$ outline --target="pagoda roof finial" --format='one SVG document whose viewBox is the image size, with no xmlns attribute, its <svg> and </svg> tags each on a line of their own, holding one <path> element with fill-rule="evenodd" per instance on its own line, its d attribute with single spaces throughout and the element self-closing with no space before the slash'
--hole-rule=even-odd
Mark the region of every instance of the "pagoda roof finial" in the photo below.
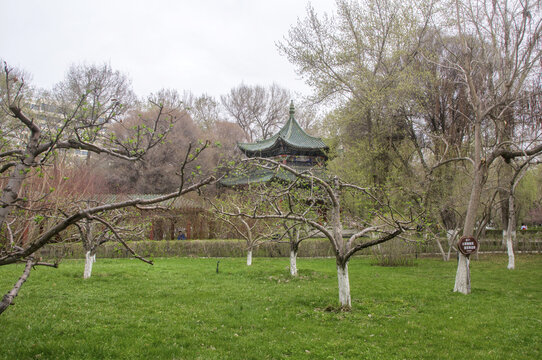
<svg viewBox="0 0 542 360">
<path fill-rule="evenodd" d="M 320 138 L 311 136 L 306 133 L 295 119 L 294 115 L 295 111 L 293 101 L 291 101 L 290 108 L 290 116 L 282 128 L 275 134 L 269 138 L 257 141 L 253 143 L 238 143 L 238 148 L 249 157 L 257 156 L 266 157 L 280 155 L 321 156 L 328 158 L 325 153 L 328 149 L 327 145 Z"/>
</svg>

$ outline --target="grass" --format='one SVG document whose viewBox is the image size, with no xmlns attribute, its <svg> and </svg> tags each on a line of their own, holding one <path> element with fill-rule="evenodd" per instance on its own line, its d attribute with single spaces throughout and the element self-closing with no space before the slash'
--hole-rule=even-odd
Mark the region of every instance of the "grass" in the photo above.
<svg viewBox="0 0 542 360">
<path fill-rule="evenodd" d="M 472 263 L 472 294 L 467 296 L 451 292 L 455 274 L 455 262 L 445 263 L 437 259 L 418 260 L 417 266 L 388 268 L 370 265 L 370 259 L 354 258 L 349 265 L 353 308 L 351 312 L 336 311 L 338 299 L 334 259 L 299 259 L 300 277 L 293 280 L 288 274 L 287 259 L 254 259 L 253 267 L 247 267 L 243 258 L 220 258 L 220 273 L 216 273 L 216 259 L 179 258 L 157 259 L 154 267 L 129 259 L 98 259 L 91 280 L 82 280 L 83 262 L 76 260 L 64 261 L 59 269 L 39 268 L 32 273 L 13 306 L 0 316 L 0 358 L 5 359 L 376 359 L 541 359 L 542 353 L 542 257 L 523 255 L 517 259 L 517 270 L 508 272 L 504 256 L 486 257 Z M 0 267 L 0 290 L 5 294 L 22 270 L 22 265 Z"/>
</svg>

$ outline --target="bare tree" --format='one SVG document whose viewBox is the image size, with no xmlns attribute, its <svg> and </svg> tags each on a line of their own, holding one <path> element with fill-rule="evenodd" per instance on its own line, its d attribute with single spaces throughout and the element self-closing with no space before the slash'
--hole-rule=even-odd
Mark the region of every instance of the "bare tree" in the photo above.
<svg viewBox="0 0 542 360">
<path fill-rule="evenodd" d="M 169 132 L 172 119 L 162 113 L 164 107 L 157 104 L 158 114 L 150 126 L 136 127 L 134 137 L 120 139 L 108 131 L 108 127 L 114 120 L 121 104 L 111 99 L 104 107 L 100 118 L 80 116 L 88 111 L 88 97 L 93 91 L 86 91 L 69 106 L 57 127 L 48 127 L 26 115 L 25 100 L 25 82 L 18 72 L 4 63 L 1 74 L 2 87 L 1 109 L 7 117 L 2 117 L 2 128 L 17 129 L 3 136 L 11 136 L 0 154 L 1 174 L 7 174 L 0 198 L 0 230 L 2 231 L 0 255 L 0 266 L 23 261 L 27 266 L 21 277 L 12 290 L 5 296 L 0 304 L 0 314 L 7 308 L 30 273 L 30 267 L 41 264 L 33 258 L 35 253 L 68 228 L 86 219 L 95 220 L 102 214 L 131 206 L 147 206 L 177 197 L 196 190 L 213 181 L 212 175 L 189 184 L 185 175 L 185 167 L 204 150 L 207 144 L 196 150 L 189 147 L 185 157 L 181 159 L 178 169 L 180 175 L 177 189 L 172 192 L 149 199 L 133 199 L 77 209 L 69 209 L 56 214 L 46 228 L 28 241 L 17 243 L 10 236 L 9 224 L 16 217 L 18 211 L 28 211 L 24 203 L 30 201 L 38 203 L 47 197 L 47 193 L 35 195 L 34 199 L 25 199 L 20 197 L 21 190 L 28 181 L 32 173 L 50 165 L 56 153 L 83 150 L 98 154 L 104 154 L 129 161 L 140 161 L 147 151 L 158 145 Z M 26 136 L 20 137 L 18 132 L 24 132 Z"/>
<path fill-rule="evenodd" d="M 135 238 L 142 238 L 147 228 L 145 222 L 139 222 L 135 224 L 130 224 L 130 220 L 136 216 L 130 213 L 137 211 L 130 208 L 123 208 L 100 215 L 90 216 L 74 224 L 77 228 L 79 237 L 85 252 L 85 263 L 83 277 L 85 279 L 91 278 L 93 265 L 96 261 L 96 252 L 100 246 L 108 242 L 114 241 L 118 242 L 123 246 L 136 258 L 152 265 L 152 261 L 144 258 L 135 253 L 125 241 L 126 237 Z M 81 208 L 94 206 L 104 205 L 96 200 L 88 200 L 81 203 Z"/>
<path fill-rule="evenodd" d="M 288 104 L 291 99 L 291 95 L 289 91 L 275 84 L 268 87 L 258 86 L 251 86 L 243 84 L 231 89 L 230 93 L 221 97 L 221 101 L 227 115 L 237 123 L 244 131 L 248 141 L 262 140 L 272 136 L 279 126 L 280 122 L 288 119 Z"/>
<path fill-rule="evenodd" d="M 299 172 L 288 166 L 270 159 L 252 158 L 245 161 L 278 172 L 286 172 L 293 180 L 287 183 L 278 183 L 274 186 L 264 186 L 257 194 L 257 200 L 251 210 L 246 212 L 240 211 L 225 213 L 230 216 L 252 219 L 280 219 L 306 224 L 329 240 L 335 252 L 338 280 L 340 306 L 346 308 L 351 308 L 350 285 L 348 275 L 348 263 L 352 256 L 363 249 L 383 243 L 401 235 L 414 220 L 404 217 L 386 200 L 379 197 L 378 191 L 343 182 L 337 176 L 327 180 L 309 171 Z M 344 197 L 352 197 L 366 206 L 356 212 L 343 213 L 343 204 Z M 343 239 L 343 223 L 358 230 L 346 240 Z"/>
<path fill-rule="evenodd" d="M 274 233 L 272 226 L 264 220 L 260 219 L 253 219 L 243 218 L 241 214 L 251 211 L 257 204 L 250 193 L 242 192 L 228 194 L 222 199 L 217 199 L 211 202 L 211 204 L 218 218 L 222 221 L 229 225 L 240 238 L 244 239 L 246 243 L 247 257 L 247 266 L 252 265 L 253 256 L 253 252 L 262 244 L 269 241 L 272 237 Z M 237 215 L 231 216 L 232 213 Z"/>
<path fill-rule="evenodd" d="M 184 93 L 184 102 L 187 110 L 197 124 L 204 130 L 208 131 L 213 129 L 216 123 L 222 120 L 220 104 L 215 98 L 207 94 L 203 94 L 197 97 L 190 93 Z"/>
<path fill-rule="evenodd" d="M 156 92 L 150 94 L 149 99 L 149 104 L 159 104 L 169 111 L 178 110 L 186 110 L 187 106 L 188 106 L 180 95 L 177 90 L 173 89 L 162 88 Z"/>
<path fill-rule="evenodd" d="M 164 107 L 161 113 L 171 119 L 171 125 L 166 138 L 162 137 L 157 145 L 147 151 L 144 159 L 135 163 L 126 162 L 122 159 L 108 159 L 104 156 L 100 157 L 96 165 L 104 175 L 112 192 L 156 194 L 169 192 L 176 188 L 179 180 L 178 169 L 178 161 L 185 156 L 190 144 L 198 144 L 199 139 L 203 138 L 204 134 L 194 123 L 186 111 L 176 108 L 168 108 Z M 123 119 L 122 123 L 117 123 L 109 129 L 116 138 L 131 141 L 140 132 L 152 128 L 155 118 L 159 116 L 160 108 L 155 107 L 141 112 L 131 112 Z M 212 152 L 207 151 L 198 157 L 196 161 L 192 162 L 186 170 L 190 173 L 203 169 L 208 173 L 213 171 L 216 162 L 209 158 Z M 112 167 L 116 168 L 114 172 L 108 171 Z M 168 104 L 162 101 L 157 104 Z"/>
<path fill-rule="evenodd" d="M 505 235 L 506 244 L 508 256 L 508 263 L 507 268 L 511 270 L 515 269 L 515 257 L 513 245 L 515 239 L 517 222 L 516 219 L 517 212 L 516 207 L 516 188 L 525 174 L 530 165 L 533 165 L 533 161 L 536 155 L 532 155 L 518 161 L 510 161 L 510 165 L 513 170 L 513 175 L 509 182 L 507 189 L 508 201 L 506 202 L 508 206 L 507 217 L 507 227 Z"/>
<path fill-rule="evenodd" d="M 467 117 L 473 129 L 473 138 L 472 147 L 466 160 L 472 164 L 472 186 L 463 229 L 463 236 L 473 236 L 482 194 L 489 172 L 490 167 L 500 156 L 507 161 L 514 158 L 533 155 L 542 151 L 542 145 L 536 141 L 521 144 L 521 150 L 511 150 L 506 146 L 509 142 L 497 134 L 505 130 L 509 114 L 532 87 L 530 82 L 540 74 L 540 62 L 542 51 L 539 46 L 542 39 L 542 19 L 539 2 L 525 1 L 454 0 L 451 4 L 454 12 L 454 23 L 453 28 L 459 40 L 460 50 L 454 61 L 442 64 L 441 66 L 454 68 L 461 74 L 461 78 L 468 90 L 468 103 L 473 115 Z M 455 282 L 454 291 L 467 294 L 471 292 L 469 261 L 465 255 L 459 253 L 459 259 Z M 490 138 L 483 135 L 489 128 L 497 135 Z"/>
<path fill-rule="evenodd" d="M 289 244 L 290 250 L 290 258 L 289 265 L 290 273 L 293 277 L 298 275 L 297 266 L 297 256 L 301 242 L 320 233 L 306 224 L 301 222 L 285 219 L 279 221 L 275 220 L 271 222 L 260 219 L 246 219 L 241 215 L 254 213 L 261 209 L 261 204 L 259 196 L 254 194 L 261 194 L 266 192 L 266 188 L 274 185 L 270 184 L 252 184 L 239 189 L 234 193 L 230 193 L 222 194 L 221 198 L 210 201 L 218 218 L 228 224 L 241 238 L 245 239 L 247 247 L 247 265 L 252 264 L 252 253 L 256 248 L 264 243 L 284 243 Z"/>
<path fill-rule="evenodd" d="M 111 68 L 109 64 L 97 65 L 72 65 L 67 72 L 65 80 L 58 83 L 53 89 L 54 103 L 46 104 L 62 114 L 64 118 L 71 117 L 76 121 L 81 135 L 85 137 L 88 142 L 96 141 L 102 128 L 101 123 L 109 123 L 122 117 L 135 102 L 135 96 L 131 89 L 131 83 L 126 75 Z M 87 152 L 87 165 L 90 160 L 91 152 Z M 50 124 L 54 126 L 59 124 Z"/>
<path fill-rule="evenodd" d="M 290 248 L 289 264 L 290 276 L 297 276 L 298 274 L 297 260 L 300 243 L 305 240 L 315 236 L 319 234 L 319 232 L 315 230 L 308 225 L 304 223 L 299 223 L 294 221 L 284 220 L 283 225 L 285 232 L 278 240 L 279 243 L 283 242 L 281 238 L 287 237 L 288 239 L 287 243 L 289 244 Z"/>
</svg>

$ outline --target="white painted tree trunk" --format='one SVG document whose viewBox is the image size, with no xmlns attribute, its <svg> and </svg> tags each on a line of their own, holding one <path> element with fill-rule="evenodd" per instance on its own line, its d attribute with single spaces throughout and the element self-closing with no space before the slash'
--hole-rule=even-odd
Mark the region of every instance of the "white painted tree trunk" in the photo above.
<svg viewBox="0 0 542 360">
<path fill-rule="evenodd" d="M 84 279 L 87 279 L 91 277 L 92 270 L 93 264 L 96 260 L 96 256 L 95 254 L 91 255 L 91 251 L 87 251 L 85 257 L 84 277 Z"/>
<path fill-rule="evenodd" d="M 452 244 L 453 241 L 458 231 L 459 230 L 453 229 L 449 229 L 451 230 L 447 230 L 446 235 L 447 233 L 447 238 L 448 244 Z"/>
<path fill-rule="evenodd" d="M 448 261 L 447 260 L 446 254 L 438 238 L 435 238 L 435 240 L 438 246 L 440 252 L 442 256 L 444 261 Z"/>
<path fill-rule="evenodd" d="M 510 270 L 516 269 L 515 268 L 515 257 L 514 253 L 512 236 L 510 236 L 507 239 L 508 261 L 509 259 L 507 268 Z"/>
<path fill-rule="evenodd" d="M 344 267 L 338 264 L 337 267 L 338 282 L 339 294 L 339 302 L 342 307 L 351 307 L 351 300 L 349 280 L 348 273 L 348 264 L 345 264 Z"/>
<path fill-rule="evenodd" d="M 252 264 L 252 249 L 250 249 L 249 251 L 248 249 L 247 256 L 247 266 L 251 266 Z"/>
<path fill-rule="evenodd" d="M 516 235 L 515 204 L 515 199 L 513 195 L 514 189 L 513 185 L 510 191 L 509 202 L 509 209 L 508 213 L 509 217 L 508 222 L 507 236 L 506 241 L 508 257 L 508 264 L 507 269 L 511 270 L 515 269 L 515 256 L 513 246 L 514 242 L 516 239 Z"/>
<path fill-rule="evenodd" d="M 297 271 L 296 260 L 297 262 L 297 251 L 296 251 L 292 249 L 290 252 L 290 272 L 291 276 L 297 276 L 298 272 Z"/>
<path fill-rule="evenodd" d="M 482 143 L 481 122 L 482 116 L 477 111 L 476 118 L 479 119 L 475 122 L 474 133 L 475 142 L 474 147 L 474 172 L 472 178 L 472 186 L 463 229 L 463 236 L 473 236 L 476 222 L 476 215 L 480 204 L 481 194 L 486 180 L 487 172 L 486 164 L 482 160 Z M 454 292 L 460 292 L 464 294 L 470 294 L 471 290 L 471 285 L 469 259 L 464 255 L 459 253 L 458 264 L 454 288 Z"/>
<path fill-rule="evenodd" d="M 508 234 L 507 229 L 503 229 L 502 234 L 502 244 L 503 246 L 507 244 Z"/>
<path fill-rule="evenodd" d="M 460 253 L 459 254 L 458 264 L 455 283 L 454 292 L 459 292 L 464 294 L 468 294 L 471 292 L 470 275 L 470 262 L 468 257 Z"/>
<path fill-rule="evenodd" d="M 459 231 L 458 229 L 450 229 L 446 231 L 446 233 L 448 246 L 448 250 L 447 254 L 444 255 L 444 261 L 449 261 L 450 259 L 451 250 L 453 245 L 454 240 L 456 237 Z"/>
</svg>

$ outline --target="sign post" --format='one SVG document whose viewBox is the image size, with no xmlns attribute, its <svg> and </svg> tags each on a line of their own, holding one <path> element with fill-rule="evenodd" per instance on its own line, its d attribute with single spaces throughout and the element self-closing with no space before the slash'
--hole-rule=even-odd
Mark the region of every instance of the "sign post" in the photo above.
<svg viewBox="0 0 542 360">
<path fill-rule="evenodd" d="M 470 293 L 470 255 L 474 253 L 478 250 L 479 245 L 477 241 L 474 237 L 470 236 L 462 236 L 457 243 L 458 250 L 466 257 L 466 270 L 468 293 Z"/>
<path fill-rule="evenodd" d="M 464 236 L 462 237 L 461 237 L 457 244 L 458 248 L 458 250 L 468 258 L 471 254 L 475 253 L 478 249 L 479 245 L 477 241 L 474 237 L 470 236 Z"/>
</svg>

